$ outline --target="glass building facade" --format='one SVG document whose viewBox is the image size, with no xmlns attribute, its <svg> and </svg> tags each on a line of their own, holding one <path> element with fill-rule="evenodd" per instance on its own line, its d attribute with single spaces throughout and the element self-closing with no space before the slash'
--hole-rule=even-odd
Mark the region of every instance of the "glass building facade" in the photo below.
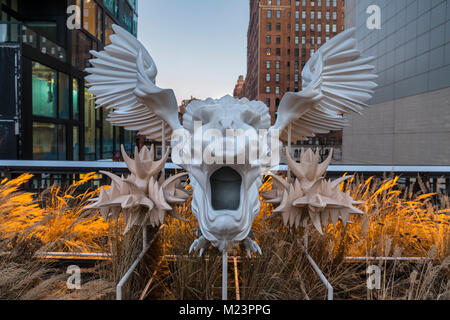
<svg viewBox="0 0 450 320">
<path fill-rule="evenodd" d="M 15 0 L 1 0 L 0 13 L 0 54 L 7 59 L 6 63 L 15 64 L 17 73 L 16 84 L 17 99 L 10 101 L 2 108 L 16 110 L 10 121 L 16 121 L 19 128 L 16 137 L 17 150 L 7 158 L 30 160 L 89 160 L 112 159 L 120 156 L 120 145 L 123 144 L 129 153 L 133 150 L 135 142 L 135 133 L 112 127 L 107 121 L 108 112 L 95 108 L 95 103 L 85 81 L 85 68 L 89 67 L 90 50 L 101 50 L 110 43 L 109 37 L 113 34 L 112 25 L 117 24 L 123 27 L 136 37 L 137 33 L 137 0 L 49 0 L 37 1 Z M 76 20 L 80 24 L 80 28 L 71 30 L 67 27 L 67 22 L 71 15 L 67 13 L 67 8 L 72 5 L 77 5 L 81 14 Z M 8 153 L 4 149 L 14 141 L 9 144 L 5 143 L 0 144 L 0 154 Z"/>
</svg>

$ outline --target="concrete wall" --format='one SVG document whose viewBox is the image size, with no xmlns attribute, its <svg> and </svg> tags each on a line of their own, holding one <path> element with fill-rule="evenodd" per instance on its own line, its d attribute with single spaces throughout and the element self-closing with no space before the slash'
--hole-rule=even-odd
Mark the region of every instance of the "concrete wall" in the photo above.
<svg viewBox="0 0 450 320">
<path fill-rule="evenodd" d="M 343 143 L 343 163 L 368 164 L 429 165 L 450 165 L 450 0 L 397 0 L 393 1 L 381 0 L 347 0 L 346 5 L 346 27 L 357 26 L 357 35 L 359 46 L 365 54 L 377 56 L 375 63 L 379 77 L 377 82 L 379 86 L 376 91 L 369 110 L 365 111 L 364 116 L 350 116 L 351 126 L 344 130 Z M 365 10 L 373 3 L 381 7 L 382 30 L 369 30 L 366 26 L 368 15 Z"/>
<path fill-rule="evenodd" d="M 350 126 L 344 130 L 343 143 L 343 158 L 342 163 L 351 164 L 419 165 L 450 165 L 450 88 L 445 89 L 376 104 L 367 109 L 362 116 L 350 116 Z"/>
</svg>

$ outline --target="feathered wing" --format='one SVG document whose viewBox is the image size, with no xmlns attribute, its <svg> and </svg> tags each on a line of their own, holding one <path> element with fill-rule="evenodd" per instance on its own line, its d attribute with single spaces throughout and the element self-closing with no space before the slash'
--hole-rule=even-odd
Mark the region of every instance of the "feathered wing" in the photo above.
<svg viewBox="0 0 450 320">
<path fill-rule="evenodd" d="M 152 140 L 161 141 L 162 137 L 162 119 L 165 126 L 165 138 L 168 140 L 173 130 L 180 127 L 177 102 L 173 90 L 160 88 L 155 85 L 157 69 L 153 59 L 141 43 L 127 31 L 117 25 L 113 25 L 114 35 L 110 36 L 111 43 L 102 52 L 90 51 L 95 58 L 90 61 L 93 67 L 85 70 L 91 74 L 85 78 L 91 86 L 88 91 L 95 95 L 97 107 L 104 107 L 112 110 L 107 120 L 114 125 L 124 127 L 128 130 L 136 131 Z"/>
<path fill-rule="evenodd" d="M 373 82 L 378 77 L 374 72 L 375 67 L 369 64 L 375 58 L 362 56 L 360 51 L 356 48 L 357 42 L 354 36 L 356 28 L 351 28 L 334 37 L 320 48 L 311 58 L 305 66 L 302 73 L 303 91 L 296 93 L 286 93 L 279 105 L 277 123 L 271 128 L 280 130 L 282 140 L 287 140 L 287 128 L 291 124 L 292 141 L 303 140 L 316 134 L 325 133 L 334 130 L 340 130 L 347 125 L 346 114 L 352 112 L 360 113 L 368 105 L 364 103 L 371 99 L 377 84 Z"/>
</svg>

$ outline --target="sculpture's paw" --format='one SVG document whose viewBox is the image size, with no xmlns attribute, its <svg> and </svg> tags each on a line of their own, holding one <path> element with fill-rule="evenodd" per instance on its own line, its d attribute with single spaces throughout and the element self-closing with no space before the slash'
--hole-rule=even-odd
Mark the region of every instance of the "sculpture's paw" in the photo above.
<svg viewBox="0 0 450 320">
<path fill-rule="evenodd" d="M 210 244 L 210 242 L 203 236 L 201 236 L 201 237 L 193 242 L 190 248 L 189 253 L 191 253 L 194 251 L 200 251 L 199 254 L 200 258 L 202 256 L 205 250 L 206 249 L 207 249 Z"/>
<path fill-rule="evenodd" d="M 257 243 L 249 237 L 247 237 L 243 242 L 245 249 L 250 259 L 251 257 L 252 259 L 252 253 L 256 253 L 255 254 L 259 253 L 259 255 L 262 255 L 262 253 L 261 249 Z"/>
</svg>

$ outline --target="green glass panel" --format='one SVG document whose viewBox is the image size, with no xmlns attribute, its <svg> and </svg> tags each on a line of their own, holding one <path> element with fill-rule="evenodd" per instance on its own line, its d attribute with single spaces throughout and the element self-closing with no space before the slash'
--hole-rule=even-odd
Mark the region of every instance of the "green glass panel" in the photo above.
<svg viewBox="0 0 450 320">
<path fill-rule="evenodd" d="M 57 72 L 52 69 L 40 64 L 36 62 L 33 62 L 32 67 L 32 103 L 33 115 L 49 117 L 57 117 Z"/>
</svg>

